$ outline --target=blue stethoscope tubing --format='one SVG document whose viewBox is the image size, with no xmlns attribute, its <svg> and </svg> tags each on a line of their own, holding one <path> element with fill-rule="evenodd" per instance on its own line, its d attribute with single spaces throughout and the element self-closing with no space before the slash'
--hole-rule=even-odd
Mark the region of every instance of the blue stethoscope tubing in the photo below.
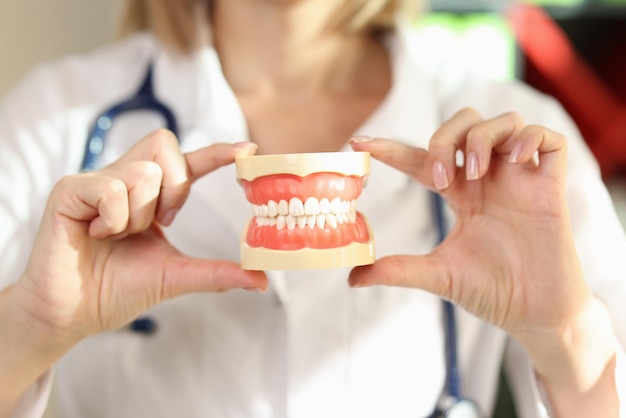
<svg viewBox="0 0 626 418">
<path fill-rule="evenodd" d="M 143 110 L 147 110 L 156 112 L 164 118 L 166 127 L 178 138 L 178 130 L 177 121 L 175 116 L 168 106 L 157 100 L 153 87 L 153 64 L 150 63 L 139 89 L 134 96 L 111 107 L 98 116 L 89 134 L 85 149 L 81 166 L 81 171 L 90 171 L 96 168 L 97 161 L 104 149 L 105 138 L 112 125 L 114 118 L 130 111 Z"/>
<path fill-rule="evenodd" d="M 139 110 L 146 110 L 155 112 L 163 117 L 167 128 L 178 137 L 178 130 L 176 118 L 174 114 L 167 105 L 157 100 L 153 86 L 153 64 L 150 63 L 139 89 L 134 96 L 111 107 L 98 116 L 88 136 L 81 166 L 81 171 L 90 171 L 96 168 L 97 162 L 104 149 L 107 134 L 112 126 L 114 119 L 124 113 Z M 457 330 L 455 312 L 453 304 L 444 300 L 442 304 L 444 322 L 446 351 L 446 372 L 445 391 L 442 397 L 446 405 L 439 405 L 429 418 L 443 417 L 450 418 L 480 418 L 478 407 L 472 402 L 462 397 L 460 382 L 460 373 L 458 365 Z M 433 210 L 438 234 L 436 243 L 441 243 L 446 237 L 448 230 L 444 210 L 444 201 L 440 195 L 433 192 Z M 139 317 L 128 326 L 134 332 L 150 335 L 157 330 L 157 323 L 149 317 Z"/>
<path fill-rule="evenodd" d="M 445 391 L 435 411 L 431 414 L 429 418 L 436 418 L 440 417 L 451 418 L 480 418 L 481 416 L 478 406 L 472 401 L 462 396 L 458 355 L 457 327 L 456 314 L 454 306 L 450 301 L 442 300 L 442 304 L 445 335 L 445 356 L 446 368 Z M 448 225 L 445 214 L 445 204 L 443 198 L 435 192 L 431 192 L 434 217 L 437 228 L 437 244 L 443 243 L 448 233 Z"/>
<path fill-rule="evenodd" d="M 446 384 L 449 395 L 457 399 L 461 399 L 460 378 L 460 372 L 458 368 L 458 356 L 456 319 L 456 315 L 453 304 L 447 300 L 443 300 L 442 305 L 443 305 L 446 336 L 446 363 L 447 369 Z M 440 244 L 445 240 L 448 232 L 448 228 L 444 212 L 444 202 L 442 198 L 439 194 L 432 192 L 433 202 L 438 235 L 437 243 Z"/>
</svg>

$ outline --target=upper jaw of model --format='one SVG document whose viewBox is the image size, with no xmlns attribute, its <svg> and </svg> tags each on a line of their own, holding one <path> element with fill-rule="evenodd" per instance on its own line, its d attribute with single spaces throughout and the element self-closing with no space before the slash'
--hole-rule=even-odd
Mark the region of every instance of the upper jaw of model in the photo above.
<svg viewBox="0 0 626 418">
<path fill-rule="evenodd" d="M 242 234 L 241 245 L 241 264 L 243 268 L 257 270 L 281 270 L 338 267 L 371 264 L 374 260 L 373 241 L 371 232 L 366 220 L 356 209 L 356 203 L 370 170 L 370 154 L 361 152 L 339 152 L 331 153 L 287 154 L 240 157 L 236 159 L 237 177 L 245 191 L 247 200 L 251 203 L 254 217 Z"/>
</svg>

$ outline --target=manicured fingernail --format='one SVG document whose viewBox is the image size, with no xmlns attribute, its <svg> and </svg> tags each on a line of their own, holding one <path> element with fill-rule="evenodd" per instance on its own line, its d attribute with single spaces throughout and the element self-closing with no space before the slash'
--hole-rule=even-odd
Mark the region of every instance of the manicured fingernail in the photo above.
<svg viewBox="0 0 626 418">
<path fill-rule="evenodd" d="M 236 142 L 238 143 L 233 143 L 231 146 L 234 148 L 242 149 L 247 150 L 252 150 L 257 148 L 257 146 L 255 143 L 249 142 Z"/>
<path fill-rule="evenodd" d="M 371 141 L 373 138 L 369 136 L 363 135 L 359 135 L 350 138 L 349 142 L 358 144 Z"/>
<path fill-rule="evenodd" d="M 472 151 L 468 154 L 467 159 L 466 172 L 466 176 L 467 180 L 476 180 L 479 178 L 478 161 L 478 157 L 476 153 Z"/>
<path fill-rule="evenodd" d="M 359 282 L 359 283 L 350 284 L 350 287 L 353 288 L 362 288 L 371 287 L 371 285 L 362 283 Z"/>
<path fill-rule="evenodd" d="M 175 209 L 171 209 L 164 214 L 161 219 L 160 223 L 164 226 L 169 226 L 173 221 L 178 212 L 178 208 L 173 208 Z"/>
<path fill-rule="evenodd" d="M 523 146 L 521 143 L 517 143 L 519 144 L 516 144 L 511 153 L 509 158 L 509 162 L 514 164 L 518 163 L 519 159 L 520 156 L 522 152 Z"/>
<path fill-rule="evenodd" d="M 446 189 L 449 185 L 449 182 L 446 170 L 444 164 L 440 161 L 435 161 L 433 168 L 433 179 L 435 187 L 440 190 Z"/>
</svg>

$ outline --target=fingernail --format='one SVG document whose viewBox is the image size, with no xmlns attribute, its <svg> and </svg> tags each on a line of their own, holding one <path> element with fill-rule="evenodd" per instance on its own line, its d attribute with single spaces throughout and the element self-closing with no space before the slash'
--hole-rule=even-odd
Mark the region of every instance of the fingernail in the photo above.
<svg viewBox="0 0 626 418">
<path fill-rule="evenodd" d="M 252 150 L 257 148 L 257 146 L 255 143 L 249 142 L 236 142 L 238 143 L 233 143 L 231 146 L 234 148 L 242 149 L 247 150 Z"/>
<path fill-rule="evenodd" d="M 519 144 L 516 144 L 511 153 L 509 158 L 509 162 L 514 164 L 518 163 L 519 158 L 522 152 L 523 146 L 521 143 L 517 143 Z"/>
<path fill-rule="evenodd" d="M 478 161 L 478 157 L 476 153 L 472 151 L 468 154 L 467 161 L 466 172 L 466 176 L 467 180 L 476 180 L 479 178 Z"/>
<path fill-rule="evenodd" d="M 244 290 L 255 293 L 264 293 L 264 290 L 262 288 L 258 287 L 247 287 L 242 289 L 244 289 Z"/>
<path fill-rule="evenodd" d="M 433 179 L 435 187 L 440 190 L 446 189 L 449 185 L 448 178 L 444 164 L 440 161 L 435 161 L 433 168 Z"/>
<path fill-rule="evenodd" d="M 178 212 L 178 208 L 173 208 L 175 209 L 171 209 L 164 214 L 161 219 L 160 224 L 164 226 L 169 226 L 173 221 Z"/>
<path fill-rule="evenodd" d="M 363 135 L 356 135 L 358 136 L 351 137 L 349 140 L 350 143 L 354 143 L 358 144 L 371 141 L 373 139 L 371 136 Z"/>
<path fill-rule="evenodd" d="M 350 284 L 350 287 L 353 288 L 362 288 L 371 287 L 371 285 L 367 284 L 360 283 L 356 283 L 354 284 Z"/>
</svg>

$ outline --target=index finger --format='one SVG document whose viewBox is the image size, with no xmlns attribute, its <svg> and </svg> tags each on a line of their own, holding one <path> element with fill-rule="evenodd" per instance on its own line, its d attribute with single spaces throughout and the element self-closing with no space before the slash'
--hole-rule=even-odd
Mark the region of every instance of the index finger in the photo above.
<svg viewBox="0 0 626 418">
<path fill-rule="evenodd" d="M 186 163 L 189 181 L 192 183 L 201 177 L 223 166 L 234 162 L 236 157 L 254 154 L 257 148 L 256 144 L 249 142 L 241 142 L 232 144 L 224 143 L 219 143 L 187 153 L 184 156 Z"/>
<path fill-rule="evenodd" d="M 157 163 L 163 171 L 162 187 L 174 187 L 182 185 L 188 181 L 187 171 L 184 158 L 180 150 L 176 136 L 170 131 L 166 129 L 159 129 L 152 132 L 134 145 L 118 161 L 123 163 L 134 161 L 151 161 Z"/>
<path fill-rule="evenodd" d="M 382 138 L 376 138 L 369 140 L 365 140 L 356 138 L 352 138 L 350 142 L 354 151 L 363 151 L 368 152 L 376 159 L 405 173 L 420 183 L 429 188 L 434 189 L 434 186 L 431 167 L 429 163 L 429 154 L 427 150 L 410 146 L 393 140 Z"/>
<path fill-rule="evenodd" d="M 254 153 L 256 145 L 249 142 L 231 144 L 221 143 L 211 145 L 186 154 L 181 152 L 176 136 L 172 132 L 165 129 L 160 129 L 151 133 L 132 147 L 118 162 L 124 163 L 131 161 L 151 161 L 156 163 L 161 167 L 163 174 L 160 191 L 154 217 L 163 225 L 169 225 L 188 197 L 191 183 L 206 174 L 222 166 L 233 162 L 236 156 Z"/>
</svg>

